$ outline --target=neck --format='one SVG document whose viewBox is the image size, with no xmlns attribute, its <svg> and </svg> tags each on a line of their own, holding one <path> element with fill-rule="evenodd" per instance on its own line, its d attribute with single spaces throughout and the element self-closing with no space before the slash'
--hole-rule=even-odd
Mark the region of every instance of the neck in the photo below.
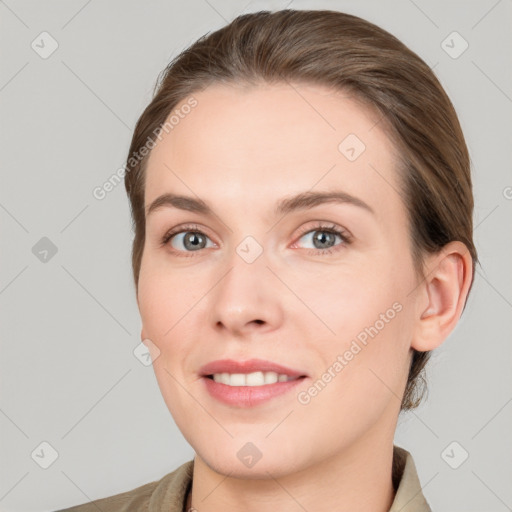
<svg viewBox="0 0 512 512">
<path fill-rule="evenodd" d="M 191 508 L 204 512 L 218 511 L 233 512 L 243 509 L 247 512 L 267 512 L 278 510 L 285 512 L 296 512 L 298 507 L 304 510 L 350 512 L 357 510 L 361 512 L 388 512 L 392 504 L 395 493 L 392 481 L 393 438 L 386 443 L 381 442 L 371 443 L 361 441 L 317 464 L 277 478 L 268 478 L 251 480 L 225 476 L 215 471 L 197 455 L 194 460 L 192 492 L 188 496 L 185 511 Z"/>
</svg>

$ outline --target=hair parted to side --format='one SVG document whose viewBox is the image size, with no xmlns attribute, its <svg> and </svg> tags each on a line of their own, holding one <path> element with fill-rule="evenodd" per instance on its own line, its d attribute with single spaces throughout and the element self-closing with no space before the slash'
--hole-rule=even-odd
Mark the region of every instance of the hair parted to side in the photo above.
<svg viewBox="0 0 512 512">
<path fill-rule="evenodd" d="M 425 62 L 390 33 L 371 23 L 356 16 L 329 10 L 286 10 L 273 12 L 263 11 L 239 16 L 226 26 L 199 39 L 174 59 L 159 77 L 154 97 L 140 117 L 135 128 L 125 168 L 125 185 L 130 202 L 134 233 L 132 252 L 132 269 L 137 294 L 140 267 L 145 241 L 145 211 L 144 196 L 148 141 L 154 140 L 175 107 L 181 102 L 212 84 L 247 85 L 293 83 L 319 85 L 347 92 L 375 111 L 401 159 L 398 170 L 402 181 L 402 197 L 408 210 L 411 249 L 417 272 L 422 276 L 424 256 L 437 252 L 450 241 L 458 240 L 464 243 L 473 259 L 473 277 L 478 256 L 473 241 L 473 201 L 469 154 L 454 107 L 438 80 Z M 414 352 L 401 407 L 403 411 L 419 406 L 426 390 L 424 369 L 431 352 Z M 146 146 L 146 154 L 140 151 Z"/>
</svg>

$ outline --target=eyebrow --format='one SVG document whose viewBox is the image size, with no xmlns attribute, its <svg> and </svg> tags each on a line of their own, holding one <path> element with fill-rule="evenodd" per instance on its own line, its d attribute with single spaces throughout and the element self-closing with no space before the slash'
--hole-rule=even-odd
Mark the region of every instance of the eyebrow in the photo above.
<svg viewBox="0 0 512 512">
<path fill-rule="evenodd" d="M 337 191 L 315 192 L 308 191 L 289 197 L 284 198 L 278 201 L 273 212 L 275 216 L 282 216 L 295 211 L 303 210 L 328 203 L 344 204 L 348 203 L 366 210 L 375 215 L 374 209 L 361 199 L 342 191 Z M 179 209 L 209 216 L 214 216 L 213 210 L 209 207 L 207 203 L 200 199 L 188 196 L 166 193 L 156 198 L 147 208 L 146 216 L 149 216 L 151 213 L 164 207 L 169 207 Z"/>
</svg>

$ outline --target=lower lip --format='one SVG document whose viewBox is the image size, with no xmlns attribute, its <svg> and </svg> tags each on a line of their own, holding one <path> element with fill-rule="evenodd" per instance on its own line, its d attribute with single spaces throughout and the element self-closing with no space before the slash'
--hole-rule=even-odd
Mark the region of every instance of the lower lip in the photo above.
<svg viewBox="0 0 512 512">
<path fill-rule="evenodd" d="M 285 382 L 280 382 L 258 386 L 231 386 L 221 383 L 215 382 L 212 378 L 203 377 L 203 380 L 210 395 L 225 404 L 239 407 L 248 408 L 258 405 L 278 396 L 290 391 L 304 381 L 305 377 Z"/>
</svg>

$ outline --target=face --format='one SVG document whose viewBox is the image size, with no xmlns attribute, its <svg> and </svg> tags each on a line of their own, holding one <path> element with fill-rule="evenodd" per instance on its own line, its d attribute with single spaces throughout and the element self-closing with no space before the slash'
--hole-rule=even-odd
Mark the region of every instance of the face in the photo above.
<svg viewBox="0 0 512 512">
<path fill-rule="evenodd" d="M 145 191 L 146 237 L 139 279 L 138 301 L 142 320 L 142 335 L 152 352 L 154 369 L 162 395 L 178 427 L 200 458 L 214 471 L 254 478 L 299 471 L 345 453 L 363 441 L 368 446 L 392 439 L 408 372 L 415 313 L 415 277 L 408 231 L 408 217 L 399 190 L 394 151 L 376 116 L 343 93 L 316 86 L 282 84 L 247 88 L 216 85 L 194 95 L 197 103 L 154 147 L 148 161 Z M 272 384 L 273 374 L 253 375 L 251 382 L 265 386 L 233 386 L 240 377 L 218 383 L 202 373 L 256 373 L 272 366 L 202 368 L 217 360 L 247 361 L 261 359 L 294 370 L 300 378 L 285 382 L 287 370 L 276 372 L 286 375 Z M 188 197 L 191 201 L 163 201 L 149 213 L 150 204 L 165 193 Z M 193 201 L 202 201 L 203 211 Z"/>
</svg>

